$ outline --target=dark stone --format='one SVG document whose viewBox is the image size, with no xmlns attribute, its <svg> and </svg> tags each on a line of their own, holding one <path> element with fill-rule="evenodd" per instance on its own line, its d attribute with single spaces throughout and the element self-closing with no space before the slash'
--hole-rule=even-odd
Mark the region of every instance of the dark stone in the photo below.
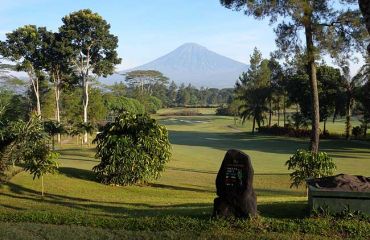
<svg viewBox="0 0 370 240">
<path fill-rule="evenodd" d="M 231 149 L 227 151 L 219 171 L 217 175 L 216 182 L 217 193 L 218 197 L 214 201 L 214 205 L 213 216 L 231 217 L 246 218 L 244 217 L 255 216 L 257 213 L 257 202 L 256 195 L 253 188 L 253 181 L 254 171 L 249 156 L 238 150 Z"/>
</svg>

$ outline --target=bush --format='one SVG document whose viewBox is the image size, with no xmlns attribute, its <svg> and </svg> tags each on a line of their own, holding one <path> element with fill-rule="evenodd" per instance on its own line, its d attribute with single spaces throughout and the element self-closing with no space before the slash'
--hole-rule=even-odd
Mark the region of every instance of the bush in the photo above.
<svg viewBox="0 0 370 240">
<path fill-rule="evenodd" d="M 231 112 L 229 107 L 226 105 L 223 105 L 219 106 L 216 110 L 216 115 L 225 116 L 234 116 L 234 113 Z"/>
<path fill-rule="evenodd" d="M 354 127 L 352 129 L 352 135 L 356 138 L 357 138 L 363 135 L 364 129 L 362 127 L 358 126 Z"/>
<path fill-rule="evenodd" d="M 114 101 L 109 104 L 109 106 L 110 110 L 116 113 L 119 113 L 123 111 L 127 111 L 132 113 L 135 114 L 144 114 L 145 112 L 145 108 L 143 104 L 142 104 L 137 100 L 132 98 L 120 97 Z"/>
<path fill-rule="evenodd" d="M 149 96 L 146 100 L 145 98 L 145 104 L 144 102 L 146 112 L 148 113 L 155 114 L 161 107 L 162 109 L 162 101 L 158 98 L 153 96 Z"/>
<path fill-rule="evenodd" d="M 273 135 L 281 136 L 285 136 L 301 138 L 305 138 L 310 137 L 311 131 L 308 129 L 299 129 L 294 128 L 290 125 L 283 127 L 277 126 L 276 124 L 270 127 L 266 126 L 262 126 L 258 128 L 258 130 L 260 133 Z"/>
<path fill-rule="evenodd" d="M 303 183 L 310 178 L 314 178 L 332 175 L 336 167 L 335 163 L 334 163 L 332 158 L 329 157 L 327 153 L 323 152 L 315 153 L 305 150 L 300 150 L 298 149 L 296 153 L 284 164 L 288 166 L 288 170 L 294 170 L 290 175 L 292 182 L 291 187 L 297 187 Z"/>
<path fill-rule="evenodd" d="M 97 175 L 98 180 L 105 184 L 128 185 L 137 183 L 146 182 L 152 179 L 157 179 L 164 169 L 164 165 L 168 162 L 171 155 L 167 129 L 159 124 L 147 114 L 143 115 L 136 115 L 128 112 L 124 112 L 117 117 L 114 122 L 108 123 L 103 127 L 102 132 L 98 134 L 93 142 L 97 144 L 97 150 L 96 157 L 100 158 L 101 162 L 92 169 Z"/>
</svg>

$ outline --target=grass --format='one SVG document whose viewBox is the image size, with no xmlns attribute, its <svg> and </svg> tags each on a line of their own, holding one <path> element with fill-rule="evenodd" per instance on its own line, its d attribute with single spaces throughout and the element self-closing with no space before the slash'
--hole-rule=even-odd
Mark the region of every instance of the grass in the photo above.
<svg viewBox="0 0 370 240">
<path fill-rule="evenodd" d="M 245 130 L 251 127 L 248 121 L 245 126 L 233 126 L 233 119 L 229 117 L 222 117 L 210 115 L 192 117 L 158 117 L 159 121 L 166 125 L 169 130 L 173 151 L 173 156 L 161 178 L 145 186 L 130 186 L 126 187 L 108 186 L 96 182 L 91 169 L 99 162 L 94 157 L 94 148 L 76 146 L 74 139 L 65 139 L 64 144 L 57 150 L 61 153 L 59 174 L 46 176 L 45 181 L 46 196 L 41 200 L 40 193 L 40 180 L 32 180 L 31 175 L 25 172 L 18 173 L 6 183 L 0 184 L 0 238 L 9 239 L 16 233 L 21 236 L 28 233 L 37 238 L 46 238 L 53 239 L 64 238 L 63 232 L 84 238 L 122 238 L 119 236 L 130 236 L 138 238 L 149 238 L 154 236 L 160 238 L 175 238 L 180 235 L 185 239 L 192 235 L 202 238 L 213 238 L 237 236 L 255 238 L 253 234 L 263 239 L 284 239 L 288 237 L 299 239 L 303 236 L 311 240 L 320 235 L 330 237 L 352 236 L 351 231 L 356 234 L 360 231 L 363 224 L 370 229 L 370 224 L 362 222 L 356 223 L 345 221 L 333 229 L 325 228 L 327 219 L 307 219 L 307 201 L 304 188 L 290 189 L 289 173 L 284 164 L 297 148 L 306 148 L 308 139 L 299 139 L 258 135 L 253 136 Z M 237 226 L 226 224 L 225 228 L 219 227 L 217 221 L 210 221 L 215 193 L 215 178 L 226 150 L 232 148 L 241 149 L 250 155 L 255 172 L 254 185 L 258 199 L 258 209 L 262 218 L 255 225 L 267 224 L 266 229 L 271 228 L 273 233 L 266 232 L 263 227 L 246 232 Z M 320 149 L 326 151 L 335 159 L 338 166 L 338 172 L 370 176 L 370 144 L 365 142 L 338 140 L 322 140 Z M 302 221 L 309 221 L 308 226 L 312 226 L 312 230 L 302 229 Z M 370 236 L 369 231 L 365 231 L 358 236 Z M 143 225 L 148 225 L 148 228 L 139 229 Z M 245 223 L 249 229 L 252 223 Z M 202 230 L 198 225 L 205 226 Z"/>
</svg>

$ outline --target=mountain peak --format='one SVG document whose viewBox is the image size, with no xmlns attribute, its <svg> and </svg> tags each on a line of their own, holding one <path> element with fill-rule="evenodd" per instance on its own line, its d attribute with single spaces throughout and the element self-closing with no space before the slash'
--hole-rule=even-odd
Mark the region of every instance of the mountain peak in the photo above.
<svg viewBox="0 0 370 240">
<path fill-rule="evenodd" d="M 169 53 L 150 62 L 126 71 L 139 70 L 156 70 L 161 72 L 172 80 L 178 84 L 185 83 L 190 83 L 198 87 L 202 86 L 207 87 L 216 87 L 220 88 L 227 87 L 233 87 L 240 74 L 248 69 L 248 65 L 234 60 L 207 49 L 207 48 L 196 43 L 185 43 Z"/>
<path fill-rule="evenodd" d="M 177 49 L 195 49 L 208 50 L 207 48 L 199 44 L 191 42 L 187 43 L 185 43 L 178 47 Z"/>
</svg>

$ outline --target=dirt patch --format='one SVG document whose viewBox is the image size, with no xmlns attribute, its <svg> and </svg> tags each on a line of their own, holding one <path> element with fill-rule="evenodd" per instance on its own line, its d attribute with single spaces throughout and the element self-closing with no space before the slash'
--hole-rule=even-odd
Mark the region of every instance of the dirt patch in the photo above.
<svg viewBox="0 0 370 240">
<path fill-rule="evenodd" d="M 334 191 L 357 192 L 370 192 L 370 179 L 369 177 L 349 175 L 345 174 L 339 174 L 339 175 L 327 177 L 313 179 L 307 181 L 308 185 L 321 189 L 329 191 Z"/>
</svg>

